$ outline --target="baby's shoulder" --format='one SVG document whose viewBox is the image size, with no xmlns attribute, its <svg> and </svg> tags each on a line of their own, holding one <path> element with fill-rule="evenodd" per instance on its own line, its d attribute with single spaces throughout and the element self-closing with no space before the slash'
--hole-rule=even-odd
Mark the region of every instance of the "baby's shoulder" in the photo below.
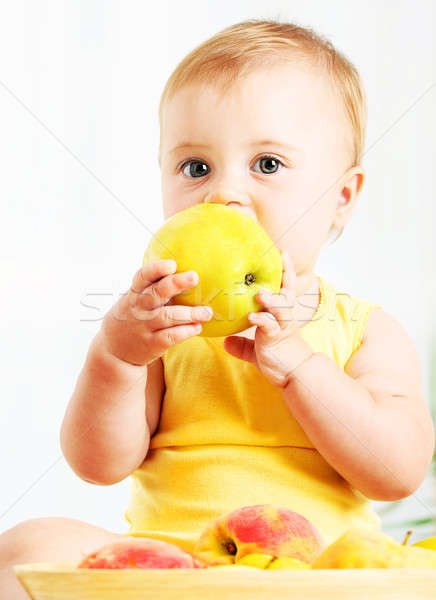
<svg viewBox="0 0 436 600">
<path fill-rule="evenodd" d="M 362 338 L 362 344 L 369 343 L 376 343 L 387 338 L 394 339 L 398 341 L 401 339 L 403 342 L 407 339 L 411 341 L 406 329 L 400 321 L 380 306 L 377 305 L 369 312 Z"/>
<path fill-rule="evenodd" d="M 403 324 L 395 317 L 382 308 L 374 308 L 369 314 L 366 321 L 361 343 L 359 347 L 351 356 L 345 366 L 345 372 L 354 378 L 363 378 L 366 374 L 378 372 L 388 374 L 398 382 L 402 381 L 415 390 L 421 385 L 421 378 L 419 356 L 414 342 Z"/>
<path fill-rule="evenodd" d="M 344 369 L 346 373 L 356 378 L 372 371 L 383 371 L 397 374 L 403 370 L 407 371 L 416 385 L 420 379 L 420 372 L 418 352 L 413 341 L 405 327 L 398 319 L 388 312 L 378 302 L 339 289 L 326 281 L 322 280 L 326 300 L 328 305 L 327 312 L 334 315 L 339 328 L 348 333 L 351 339 L 349 353 L 344 363 Z"/>
</svg>

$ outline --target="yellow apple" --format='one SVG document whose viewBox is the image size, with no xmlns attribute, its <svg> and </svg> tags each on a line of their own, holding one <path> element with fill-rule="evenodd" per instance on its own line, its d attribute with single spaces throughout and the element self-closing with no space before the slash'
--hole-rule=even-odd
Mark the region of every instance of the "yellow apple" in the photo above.
<svg viewBox="0 0 436 600">
<path fill-rule="evenodd" d="M 258 554 L 254 553 L 252 554 L 248 554 L 244 556 L 235 562 L 236 565 L 241 565 L 264 569 L 274 560 L 274 556 L 267 554 Z"/>
<path fill-rule="evenodd" d="M 266 568 L 269 570 L 289 570 L 293 569 L 297 570 L 302 569 L 311 569 L 311 565 L 305 562 L 295 558 L 289 557 L 276 557 Z"/>
<path fill-rule="evenodd" d="M 340 537 L 326 548 L 322 554 L 311 564 L 311 569 L 334 569 L 375 568 L 436 568 L 436 553 L 427 549 L 400 544 L 389 536 L 380 531 L 370 529 L 350 528 Z"/>
<path fill-rule="evenodd" d="M 433 536 L 419 541 L 411 545 L 411 547 L 419 547 L 436 551 L 436 536 Z"/>
<path fill-rule="evenodd" d="M 196 305 L 206 305 L 211 307 L 214 314 L 210 321 L 202 323 L 202 331 L 197 335 L 205 337 L 216 337 L 234 334 L 254 326 L 248 319 L 248 313 L 261 311 L 263 307 L 254 299 L 261 287 L 275 293 L 280 292 L 282 277 L 282 262 L 279 250 L 261 225 L 247 215 L 232 207 L 214 203 L 202 203 L 180 211 L 167 220 L 150 241 L 143 258 L 143 264 L 160 259 L 174 259 L 177 264 L 177 272 L 195 270 L 199 277 L 198 284 L 172 298 L 169 304 Z"/>
</svg>

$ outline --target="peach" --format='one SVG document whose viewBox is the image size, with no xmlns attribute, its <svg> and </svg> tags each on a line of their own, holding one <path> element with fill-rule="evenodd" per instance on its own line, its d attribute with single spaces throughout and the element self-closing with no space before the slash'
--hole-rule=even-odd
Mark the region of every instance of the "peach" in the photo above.
<svg viewBox="0 0 436 600">
<path fill-rule="evenodd" d="M 150 538 L 133 538 L 103 546 L 87 556 L 78 564 L 78 568 L 109 569 L 144 568 L 156 569 L 191 568 L 205 568 L 207 565 L 187 551 L 173 544 L 163 541 Z"/>
<path fill-rule="evenodd" d="M 302 515 L 287 508 L 268 504 L 258 504 L 239 508 L 224 514 L 212 520 L 201 534 L 193 550 L 194 555 L 209 565 L 222 565 L 235 563 L 248 554 L 267 554 L 273 557 L 291 557 L 310 564 L 325 549 L 325 543 L 321 535 L 314 525 Z"/>
</svg>

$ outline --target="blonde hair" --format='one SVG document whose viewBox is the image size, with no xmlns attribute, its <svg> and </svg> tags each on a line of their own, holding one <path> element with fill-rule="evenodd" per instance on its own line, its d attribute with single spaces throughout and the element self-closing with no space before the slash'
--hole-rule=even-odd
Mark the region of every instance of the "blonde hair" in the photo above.
<svg viewBox="0 0 436 600">
<path fill-rule="evenodd" d="M 351 127 L 353 148 L 350 167 L 360 164 L 364 151 L 367 112 L 365 92 L 358 70 L 344 55 L 334 48 L 332 43 L 309 28 L 273 20 L 250 19 L 230 26 L 220 31 L 192 50 L 177 66 L 167 81 L 161 96 L 159 107 L 159 121 L 162 132 L 164 106 L 182 87 L 191 84 L 218 85 L 224 94 L 236 82 L 259 67 L 275 65 L 279 62 L 289 62 L 294 57 L 311 67 L 320 67 L 332 81 L 343 103 L 345 114 Z"/>
</svg>

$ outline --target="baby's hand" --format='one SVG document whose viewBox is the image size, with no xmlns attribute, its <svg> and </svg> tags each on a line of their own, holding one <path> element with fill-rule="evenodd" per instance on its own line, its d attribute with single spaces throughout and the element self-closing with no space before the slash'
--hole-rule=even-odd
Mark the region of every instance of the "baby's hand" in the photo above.
<svg viewBox="0 0 436 600">
<path fill-rule="evenodd" d="M 302 338 L 299 332 L 299 327 L 294 318 L 294 309 L 296 298 L 296 273 L 287 253 L 282 252 L 283 268 L 282 286 L 279 294 L 270 294 L 265 298 L 261 293 L 257 295 L 258 302 L 264 304 L 265 312 L 250 313 L 249 320 L 256 326 L 255 341 L 241 336 L 229 336 L 224 339 L 224 349 L 236 357 L 255 364 L 271 383 L 280 387 L 284 387 L 292 370 L 314 353 Z"/>
<path fill-rule="evenodd" d="M 173 296 L 180 294 L 183 290 L 198 285 L 198 275 L 194 271 L 190 271 L 174 274 L 177 267 L 175 261 L 163 259 L 148 263 L 136 272 L 129 292 L 123 295 L 104 317 L 101 330 L 105 345 L 109 352 L 120 359 L 134 365 L 147 365 L 163 354 L 170 347 L 201 332 L 201 321 L 207 321 L 213 316 L 210 308 L 199 306 L 168 305 Z"/>
</svg>

